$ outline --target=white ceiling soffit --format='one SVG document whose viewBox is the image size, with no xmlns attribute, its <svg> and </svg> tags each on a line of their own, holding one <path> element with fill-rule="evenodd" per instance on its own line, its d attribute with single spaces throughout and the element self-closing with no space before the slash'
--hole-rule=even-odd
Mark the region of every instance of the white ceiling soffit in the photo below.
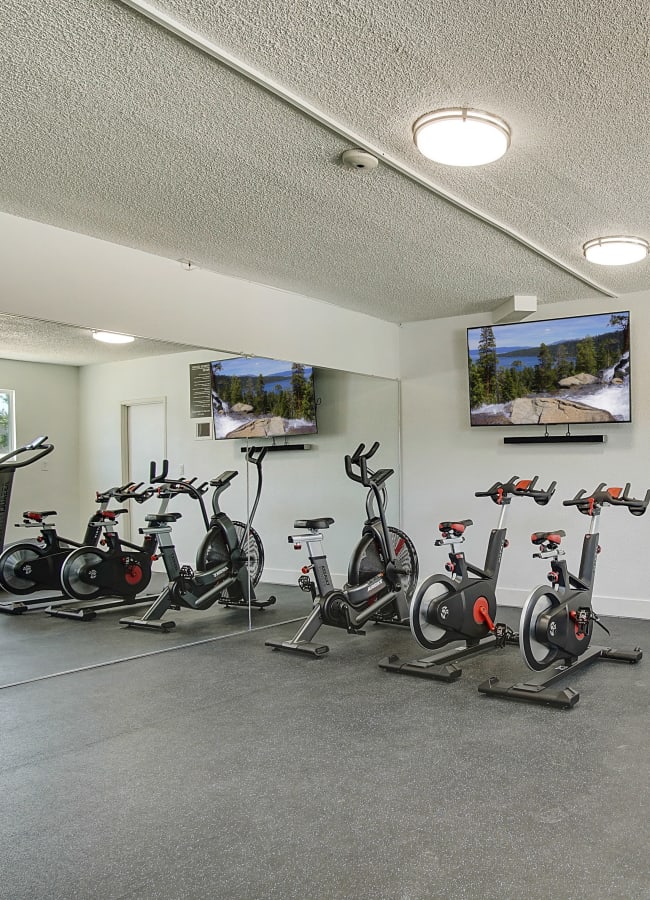
<svg viewBox="0 0 650 900">
<path fill-rule="evenodd" d="M 647 5 L 628 0 L 624 9 L 579 0 L 562 8 L 523 3 L 414 4 L 406 0 L 357 5 L 326 0 L 317 5 L 280 0 L 264 6 L 243 0 L 217 6 L 210 0 L 165 0 L 157 8 L 270 78 L 408 170 L 517 233 L 579 275 L 574 276 L 502 232 L 465 213 L 385 164 L 369 175 L 343 169 L 337 158 L 351 142 L 116 0 L 5 0 L 0 11 L 5 50 L 0 67 L 0 209 L 173 258 L 190 258 L 203 267 L 292 290 L 391 321 L 407 321 L 485 311 L 512 294 L 535 294 L 541 304 L 590 296 L 608 304 L 599 287 L 614 295 L 650 287 L 650 263 L 609 271 L 585 262 L 580 249 L 587 238 L 614 233 L 648 234 L 650 183 L 646 175 L 650 127 Z M 474 170 L 450 170 L 422 159 L 411 141 L 411 124 L 421 112 L 448 105 L 472 105 L 504 116 L 513 130 L 512 146 L 502 161 Z"/>
<path fill-rule="evenodd" d="M 92 338 L 92 330 L 19 316 L 0 314 L 0 359 L 4 359 L 74 366 L 108 363 L 191 351 L 197 348 L 184 345 L 138 338 L 131 344 L 104 344 Z"/>
</svg>

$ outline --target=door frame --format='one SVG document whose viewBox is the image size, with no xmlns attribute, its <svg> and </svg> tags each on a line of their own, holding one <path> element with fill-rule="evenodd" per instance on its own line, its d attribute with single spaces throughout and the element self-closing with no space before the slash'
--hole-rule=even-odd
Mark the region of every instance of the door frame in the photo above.
<svg viewBox="0 0 650 900">
<path fill-rule="evenodd" d="M 139 406 L 157 404 L 162 404 L 163 410 L 163 456 L 167 459 L 167 435 L 168 429 L 167 396 L 158 396 L 120 402 L 121 451 L 121 461 L 122 483 L 126 483 L 129 478 L 129 408 Z M 131 539 L 130 518 L 126 517 L 127 532 L 125 536 L 127 540 Z"/>
</svg>

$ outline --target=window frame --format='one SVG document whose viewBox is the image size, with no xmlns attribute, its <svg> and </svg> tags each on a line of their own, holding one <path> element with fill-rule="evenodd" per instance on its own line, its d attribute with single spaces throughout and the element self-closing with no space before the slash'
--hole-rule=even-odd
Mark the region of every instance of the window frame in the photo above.
<svg viewBox="0 0 650 900">
<path fill-rule="evenodd" d="M 0 396 L 6 396 L 8 408 L 8 422 L 7 429 L 8 443 L 6 448 L 0 447 L 0 454 L 4 455 L 16 449 L 16 427 L 15 404 L 15 390 L 6 388 L 0 388 Z"/>
</svg>

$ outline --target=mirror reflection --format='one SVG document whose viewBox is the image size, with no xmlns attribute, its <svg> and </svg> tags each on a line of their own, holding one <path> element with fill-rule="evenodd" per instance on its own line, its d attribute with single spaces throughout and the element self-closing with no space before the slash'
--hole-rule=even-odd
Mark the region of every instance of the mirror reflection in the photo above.
<svg viewBox="0 0 650 900">
<path fill-rule="evenodd" d="M 139 338 L 127 344 L 100 344 L 89 329 L 0 315 L 0 423 L 5 442 L 2 452 L 47 434 L 52 451 L 15 472 L 10 501 L 5 511 L 5 544 L 53 544 L 61 549 L 52 569 L 75 553 L 66 570 L 67 597 L 51 588 L 20 597 L 3 593 L 1 606 L 24 602 L 26 611 L 0 616 L 1 685 L 233 633 L 308 616 L 311 599 L 295 587 L 306 560 L 286 541 L 297 519 L 328 517 L 335 519 L 327 534 L 327 554 L 335 586 L 344 584 L 350 555 L 365 522 L 365 491 L 345 476 L 344 459 L 360 443 L 380 442 L 377 466 L 399 468 L 398 382 L 321 368 L 305 376 L 310 360 L 298 361 L 316 404 L 317 433 L 240 434 L 224 440 L 214 440 L 214 419 L 219 413 L 212 399 L 210 411 L 193 408 L 191 374 L 242 355 Z M 172 545 L 179 565 L 197 568 L 197 552 L 214 562 L 227 544 L 207 540 L 215 502 L 241 536 L 252 513 L 259 546 L 254 545 L 257 607 L 227 606 L 228 594 L 202 610 L 203 593 L 194 608 L 166 611 L 162 619 L 176 622 L 172 630 L 127 628 L 120 619 L 143 618 L 169 580 L 160 549 Z M 96 543 L 97 561 L 118 542 L 127 555 L 136 599 L 149 602 L 128 606 L 126 596 L 94 604 L 93 616 L 82 613 L 95 592 L 88 580 L 88 544 Z M 400 524 L 399 478 L 393 477 L 388 488 L 390 524 Z M 179 490 L 164 484 L 151 485 L 150 462 L 156 460 L 158 477 L 167 458 L 166 480 L 194 486 Z M 236 402 L 248 407 L 264 400 L 244 381 L 242 399 L 227 397 L 230 415 Z M 75 604 L 77 616 L 51 616 L 42 610 L 51 604 L 53 610 Z M 20 654 L 25 641 L 37 642 L 41 653 Z M 257 447 L 301 446 L 264 453 L 260 463 Z M 24 550 L 27 568 L 35 553 Z M 145 555 L 156 557 L 146 569 Z M 251 412 L 240 407 L 237 416 Z"/>
</svg>

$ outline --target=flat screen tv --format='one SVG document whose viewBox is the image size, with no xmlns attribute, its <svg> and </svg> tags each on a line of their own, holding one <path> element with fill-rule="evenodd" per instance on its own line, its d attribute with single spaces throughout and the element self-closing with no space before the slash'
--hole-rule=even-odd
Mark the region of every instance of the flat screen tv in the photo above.
<svg viewBox="0 0 650 900">
<path fill-rule="evenodd" d="M 251 358 L 238 357 L 211 362 L 211 383 L 214 435 L 216 439 L 240 439 L 312 434 L 317 433 L 313 367 L 303 364 L 257 357 Z"/>
<path fill-rule="evenodd" d="M 471 328 L 467 330 L 471 426 L 554 425 L 631 422 L 630 368 L 630 329 L 629 312 L 617 312 Z"/>
</svg>

